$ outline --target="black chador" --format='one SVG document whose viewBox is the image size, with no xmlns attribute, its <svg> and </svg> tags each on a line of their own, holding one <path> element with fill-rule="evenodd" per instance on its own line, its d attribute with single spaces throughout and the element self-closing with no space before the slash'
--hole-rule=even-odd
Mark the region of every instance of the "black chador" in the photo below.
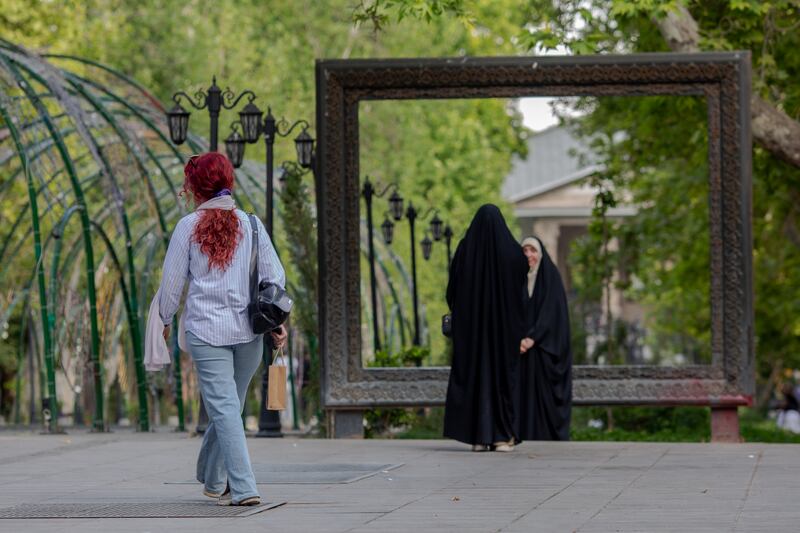
<svg viewBox="0 0 800 533">
<path fill-rule="evenodd" d="M 453 358 L 447 394 L 444 430 L 444 436 L 469 444 L 484 445 L 517 440 L 518 414 L 516 410 L 520 342 L 524 329 L 524 309 L 520 294 L 528 267 L 521 249 L 509 230 L 499 209 L 493 205 L 484 205 L 479 209 L 453 257 L 447 291 L 447 301 L 452 313 Z"/>
<path fill-rule="evenodd" d="M 533 346 L 521 356 L 520 367 L 519 424 L 521 440 L 569 440 L 569 435 L 572 395 L 571 371 L 572 361 L 569 316 L 566 295 L 560 273 L 539 239 L 530 237 L 523 240 L 522 247 L 530 246 L 538 251 L 539 263 L 529 271 L 529 282 L 523 293 L 526 309 L 526 330 L 525 337 L 533 340 Z"/>
</svg>

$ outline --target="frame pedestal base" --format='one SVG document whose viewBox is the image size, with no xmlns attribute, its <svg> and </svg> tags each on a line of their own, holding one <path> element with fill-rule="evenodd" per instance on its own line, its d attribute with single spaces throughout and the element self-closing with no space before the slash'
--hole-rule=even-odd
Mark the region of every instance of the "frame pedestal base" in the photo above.
<svg viewBox="0 0 800 533">
<path fill-rule="evenodd" d="M 364 439 L 363 414 L 363 410 L 329 410 L 327 413 L 329 433 L 329 437 L 336 439 Z"/>
<path fill-rule="evenodd" d="M 738 411 L 737 407 L 711 407 L 711 442 L 737 443 L 741 441 L 739 430 L 739 426 Z"/>
</svg>

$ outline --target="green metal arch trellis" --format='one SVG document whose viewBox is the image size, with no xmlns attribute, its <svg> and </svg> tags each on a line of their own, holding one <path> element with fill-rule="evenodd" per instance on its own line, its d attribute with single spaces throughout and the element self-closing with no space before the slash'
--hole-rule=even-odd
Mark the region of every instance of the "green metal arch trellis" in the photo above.
<svg viewBox="0 0 800 533">
<path fill-rule="evenodd" d="M 108 426 L 104 410 L 104 388 L 122 375 L 102 377 L 112 357 L 120 357 L 117 368 L 132 363 L 135 382 L 126 388 L 135 390 L 139 430 L 148 430 L 147 377 L 143 369 L 142 300 L 153 295 L 157 281 L 149 272 L 164 255 L 174 223 L 187 212 L 178 194 L 183 179 L 182 168 L 189 149 L 196 152 L 206 149 L 205 140 L 192 135 L 184 152 L 169 141 L 162 107 L 158 100 L 127 76 L 99 63 L 65 55 L 40 56 L 0 39 L 0 214 L 3 218 L 0 252 L 4 267 L 0 271 L 0 328 L 6 330 L 11 320 L 20 323 L 18 362 L 22 363 L 23 339 L 34 338 L 36 353 L 44 353 L 44 370 L 40 396 L 52 412 L 47 429 L 58 431 L 58 405 L 65 400 L 64 391 L 55 390 L 59 368 L 66 373 L 65 357 L 81 358 L 80 343 L 60 346 L 80 329 L 69 326 L 87 318 L 90 324 L 89 356 L 94 377 L 94 430 L 103 430 Z M 255 211 L 262 212 L 264 203 L 263 169 L 247 163 L 237 174 L 237 201 Z M 179 352 L 175 350 L 175 386 L 181 427 L 183 416 Z M 132 358 L 127 357 L 125 347 L 117 354 L 114 340 L 122 324 L 127 330 Z M 155 228 L 160 245 L 144 255 L 139 248 Z M 88 317 L 82 308 L 67 311 L 62 306 L 88 299 Z M 125 318 L 115 317 L 111 298 L 119 302 L 120 291 Z M 18 414 L 23 374 L 21 367 L 17 371 L 16 397 Z M 102 318 L 98 307 L 101 296 L 107 301 Z M 79 217 L 79 225 L 66 224 L 73 214 Z M 100 321 L 123 320 L 112 327 Z M 100 339 L 112 334 L 111 343 Z M 31 321 L 37 315 L 38 326 Z"/>
</svg>

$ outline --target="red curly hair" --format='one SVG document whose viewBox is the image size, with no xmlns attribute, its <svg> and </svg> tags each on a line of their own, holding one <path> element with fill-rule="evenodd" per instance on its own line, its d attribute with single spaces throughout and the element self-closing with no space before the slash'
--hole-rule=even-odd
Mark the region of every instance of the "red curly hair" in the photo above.
<svg viewBox="0 0 800 533">
<path fill-rule="evenodd" d="M 193 241 L 198 243 L 202 252 L 208 257 L 210 269 L 216 267 L 223 271 L 230 266 L 237 246 L 242 236 L 239 219 L 234 211 L 215 209 L 201 211 L 193 233 Z M 216 196 L 214 195 L 224 189 L 234 190 L 234 169 L 227 157 L 217 152 L 209 152 L 191 157 L 184 168 L 185 177 L 182 194 L 191 193 L 197 206 Z"/>
</svg>

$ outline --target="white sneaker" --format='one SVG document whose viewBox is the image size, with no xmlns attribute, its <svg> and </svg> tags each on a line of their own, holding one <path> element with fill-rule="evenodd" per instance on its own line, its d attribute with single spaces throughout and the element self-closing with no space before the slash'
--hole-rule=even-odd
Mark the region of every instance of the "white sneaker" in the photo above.
<svg viewBox="0 0 800 533">
<path fill-rule="evenodd" d="M 231 496 L 230 492 L 222 495 L 218 500 L 217 505 L 222 506 L 255 506 L 261 504 L 261 498 L 258 496 L 249 497 L 239 502 L 233 502 Z"/>
<path fill-rule="evenodd" d="M 477 444 L 473 445 L 472 446 L 472 451 L 475 452 L 482 452 L 489 451 L 490 447 L 489 445 Z"/>
<path fill-rule="evenodd" d="M 222 506 L 253 506 L 261 504 L 261 500 L 260 496 L 255 496 L 249 497 L 244 499 L 239 502 L 233 502 L 232 499 L 231 493 L 229 488 L 226 488 L 226 491 L 220 496 L 218 500 L 217 505 Z"/>
<path fill-rule="evenodd" d="M 255 496 L 247 498 L 239 502 L 231 504 L 233 505 L 238 506 L 255 506 L 261 504 L 261 500 L 259 496 Z"/>
<path fill-rule="evenodd" d="M 228 506 L 232 505 L 232 498 L 231 493 L 229 488 L 226 488 L 226 490 L 219 498 L 216 505 L 223 506 Z"/>
<path fill-rule="evenodd" d="M 221 497 L 223 495 L 221 494 L 212 492 L 206 489 L 203 490 L 203 495 L 213 499 L 217 499 Z"/>
</svg>

